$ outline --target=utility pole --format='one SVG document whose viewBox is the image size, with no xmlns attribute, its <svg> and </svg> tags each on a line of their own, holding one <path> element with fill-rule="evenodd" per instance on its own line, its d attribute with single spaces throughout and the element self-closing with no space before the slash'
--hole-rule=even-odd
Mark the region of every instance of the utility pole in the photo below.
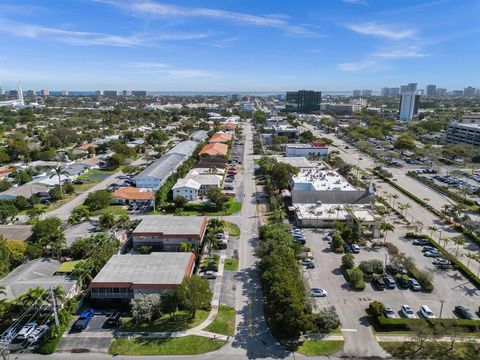
<svg viewBox="0 0 480 360">
<path fill-rule="evenodd" d="M 53 287 L 51 285 L 50 288 L 50 293 L 52 297 L 53 302 L 54 314 L 54 315 L 55 324 L 58 328 L 59 324 L 57 309 L 57 305 L 55 296 L 53 291 Z"/>
<path fill-rule="evenodd" d="M 441 306 L 439 318 L 440 320 L 442 317 L 443 308 L 445 301 L 445 300 L 440 300 L 441 304 Z"/>
</svg>

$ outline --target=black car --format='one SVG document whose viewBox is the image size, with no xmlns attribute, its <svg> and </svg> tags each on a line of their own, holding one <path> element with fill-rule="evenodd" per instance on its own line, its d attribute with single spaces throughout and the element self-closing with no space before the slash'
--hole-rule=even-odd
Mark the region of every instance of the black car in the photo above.
<svg viewBox="0 0 480 360">
<path fill-rule="evenodd" d="M 121 323 L 121 315 L 123 315 L 119 312 L 111 313 L 105 322 L 105 327 L 116 327 L 120 325 Z"/>
<path fill-rule="evenodd" d="M 454 312 L 463 319 L 474 320 L 474 318 L 471 312 L 466 308 L 462 306 L 456 306 Z"/>
<path fill-rule="evenodd" d="M 302 245 L 305 245 L 306 244 L 306 240 L 304 239 L 299 239 L 295 238 L 294 240 Z"/>
<path fill-rule="evenodd" d="M 310 263 L 306 265 L 306 268 L 309 269 L 314 269 L 315 267 L 315 263 Z"/>
<path fill-rule="evenodd" d="M 403 273 L 405 274 L 406 272 L 404 268 L 402 267 L 391 264 L 387 264 L 386 267 L 386 272 L 392 275 L 400 274 Z"/>
<path fill-rule="evenodd" d="M 382 290 L 382 292 L 385 288 L 385 284 L 377 278 L 373 280 L 372 279 L 372 283 L 371 281 L 373 287 L 379 290 Z"/>
<path fill-rule="evenodd" d="M 345 244 L 344 247 L 345 253 L 353 253 L 353 249 L 352 248 L 349 244 Z"/>
<path fill-rule="evenodd" d="M 393 278 L 387 276 L 383 278 L 383 281 L 385 285 L 388 289 L 394 289 L 396 288 L 396 284 Z"/>
<path fill-rule="evenodd" d="M 399 287 L 403 289 L 407 289 L 409 286 L 409 284 L 408 279 L 407 279 L 403 277 L 399 277 L 397 280 L 397 283 Z"/>
</svg>

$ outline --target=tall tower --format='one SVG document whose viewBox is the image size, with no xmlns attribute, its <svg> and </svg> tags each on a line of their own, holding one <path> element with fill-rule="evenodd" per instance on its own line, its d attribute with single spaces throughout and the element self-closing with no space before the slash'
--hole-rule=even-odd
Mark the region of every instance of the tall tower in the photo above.
<svg viewBox="0 0 480 360">
<path fill-rule="evenodd" d="M 24 102 L 23 91 L 19 82 L 18 87 L 18 95 L 19 105 L 23 106 L 25 105 Z"/>
</svg>

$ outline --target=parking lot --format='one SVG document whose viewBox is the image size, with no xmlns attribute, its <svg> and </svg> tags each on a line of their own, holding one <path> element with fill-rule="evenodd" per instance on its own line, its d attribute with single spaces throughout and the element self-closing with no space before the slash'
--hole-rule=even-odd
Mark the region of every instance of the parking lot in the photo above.
<svg viewBox="0 0 480 360">
<path fill-rule="evenodd" d="M 322 238 L 329 232 L 326 230 L 304 229 L 305 236 L 314 258 L 316 267 L 312 269 L 303 269 L 303 274 L 311 288 L 321 288 L 327 291 L 328 296 L 324 298 L 315 298 L 315 302 L 318 308 L 332 305 L 336 307 L 344 327 L 354 327 L 360 323 L 360 319 L 365 317 L 365 311 L 370 301 L 377 300 L 394 309 L 398 316 L 401 306 L 406 304 L 411 306 L 414 312 L 418 312 L 421 305 L 428 305 L 438 318 L 444 301 L 442 318 L 451 318 L 455 317 L 453 310 L 455 306 L 462 305 L 468 308 L 473 313 L 477 313 L 480 302 L 480 292 L 465 278 L 458 271 L 451 269 L 439 269 L 432 264 L 433 259 L 423 256 L 422 247 L 412 245 L 411 240 L 399 237 L 392 241 L 401 251 L 406 253 L 414 259 L 418 268 L 433 273 L 434 290 L 430 293 L 422 292 L 415 292 L 409 289 L 400 289 L 397 285 L 395 289 L 378 290 L 368 283 L 363 291 L 355 291 L 350 288 L 343 275 L 340 267 L 342 254 L 333 253 L 328 243 Z M 386 248 L 380 247 L 361 247 L 360 253 L 354 254 L 356 265 L 365 260 L 377 259 L 388 263 L 388 256 Z"/>
</svg>

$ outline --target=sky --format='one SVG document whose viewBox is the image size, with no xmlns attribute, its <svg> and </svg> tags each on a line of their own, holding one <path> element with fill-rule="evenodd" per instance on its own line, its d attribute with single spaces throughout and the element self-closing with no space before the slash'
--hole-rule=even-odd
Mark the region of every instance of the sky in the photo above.
<svg viewBox="0 0 480 360">
<path fill-rule="evenodd" d="M 70 90 L 121 89 L 160 91 L 276 91 L 307 89 L 327 91 L 349 91 L 353 89 L 372 89 L 378 92 L 383 86 L 394 87 L 416 81 L 421 89 L 430 83 L 451 90 L 469 86 L 480 87 L 480 0 L 323 0 L 198 0 L 194 1 L 172 0 L 1 0 L 0 5 L 0 85 L 5 89 L 15 88 L 19 81 L 24 89 Z"/>
</svg>

